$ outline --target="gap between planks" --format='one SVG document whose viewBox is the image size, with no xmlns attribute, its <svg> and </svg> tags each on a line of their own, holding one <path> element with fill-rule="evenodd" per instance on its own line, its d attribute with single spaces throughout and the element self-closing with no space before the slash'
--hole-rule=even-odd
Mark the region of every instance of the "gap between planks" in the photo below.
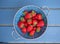
<svg viewBox="0 0 60 44">
<path fill-rule="evenodd" d="M 0 24 L 0 27 L 13 27 L 13 24 Z M 46 26 L 51 27 L 60 27 L 60 24 L 49 24 Z"/>
<path fill-rule="evenodd" d="M 0 7 L 0 11 L 2 8 L 2 10 L 7 9 L 18 10 L 22 7 Z M 49 8 L 49 10 L 55 10 L 60 10 L 60 8 Z M 48 10 L 47 8 L 42 8 L 40 9 L 47 10 Z"/>
</svg>

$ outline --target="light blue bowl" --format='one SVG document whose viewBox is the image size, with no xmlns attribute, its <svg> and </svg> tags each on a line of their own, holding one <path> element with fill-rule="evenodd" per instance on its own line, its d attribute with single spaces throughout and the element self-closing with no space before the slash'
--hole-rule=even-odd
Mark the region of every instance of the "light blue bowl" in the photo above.
<svg viewBox="0 0 60 44">
<path fill-rule="evenodd" d="M 32 39 L 40 37 L 44 32 L 46 30 L 47 24 L 47 19 L 44 12 L 38 7 L 33 5 L 30 5 L 26 6 L 22 7 L 24 8 L 19 9 L 19 10 L 14 17 L 13 23 L 15 31 L 16 31 L 19 36 L 21 35 L 23 37 L 28 39 Z M 35 35 L 31 37 L 31 36 L 28 35 L 28 32 L 25 36 L 18 27 L 17 24 L 21 16 L 23 16 L 23 12 L 26 10 L 31 11 L 32 10 L 36 11 L 38 13 L 42 14 L 43 19 L 45 23 L 45 25 L 41 30 L 40 32 L 36 33 L 35 34 Z"/>
</svg>

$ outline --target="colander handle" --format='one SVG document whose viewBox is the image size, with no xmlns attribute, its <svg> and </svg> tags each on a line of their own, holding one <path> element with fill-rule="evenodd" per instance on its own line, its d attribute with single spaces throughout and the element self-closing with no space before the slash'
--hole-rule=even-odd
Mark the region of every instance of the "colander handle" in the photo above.
<svg viewBox="0 0 60 44">
<path fill-rule="evenodd" d="M 21 38 L 17 38 L 14 36 L 14 32 L 16 31 L 12 31 L 12 36 L 15 40 L 19 40 Z"/>
<path fill-rule="evenodd" d="M 44 12 L 44 9 L 49 11 L 48 12 L 47 14 L 45 11 L 46 16 L 48 16 L 50 9 L 46 6 L 42 6 L 41 8 Z"/>
</svg>

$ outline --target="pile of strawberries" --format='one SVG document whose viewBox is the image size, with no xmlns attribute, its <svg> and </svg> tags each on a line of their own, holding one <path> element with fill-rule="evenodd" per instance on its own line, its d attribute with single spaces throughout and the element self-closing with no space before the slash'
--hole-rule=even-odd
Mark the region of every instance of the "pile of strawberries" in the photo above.
<svg viewBox="0 0 60 44">
<path fill-rule="evenodd" d="M 34 36 L 35 33 L 38 32 L 36 33 L 40 32 L 41 28 L 45 25 L 44 22 L 43 17 L 42 19 L 42 14 L 38 13 L 37 13 L 33 10 L 31 11 L 24 11 L 23 13 L 24 15 L 20 17 L 20 18 L 17 24 L 19 28 L 20 28 L 22 33 L 25 35 L 27 32 L 29 35 L 30 36 Z"/>
</svg>

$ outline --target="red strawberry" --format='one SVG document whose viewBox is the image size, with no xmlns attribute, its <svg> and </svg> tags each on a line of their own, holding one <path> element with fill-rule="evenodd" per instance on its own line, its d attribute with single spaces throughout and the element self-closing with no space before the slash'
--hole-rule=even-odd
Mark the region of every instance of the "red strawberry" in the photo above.
<svg viewBox="0 0 60 44">
<path fill-rule="evenodd" d="M 40 23 L 37 24 L 37 26 L 42 27 L 44 26 L 44 21 L 42 20 L 38 22 Z"/>
<path fill-rule="evenodd" d="M 36 26 L 38 22 L 36 21 L 38 20 L 33 20 L 33 26 Z"/>
<path fill-rule="evenodd" d="M 27 10 L 22 13 L 25 15 L 29 12 Z"/>
<path fill-rule="evenodd" d="M 22 31 L 23 34 L 26 34 L 27 31 L 26 28 L 23 28 Z"/>
<path fill-rule="evenodd" d="M 36 30 L 36 27 L 34 27 L 33 30 Z"/>
<path fill-rule="evenodd" d="M 29 35 L 32 36 L 34 36 L 35 32 L 35 30 L 31 30 L 33 31 L 30 31 Z"/>
<path fill-rule="evenodd" d="M 26 21 L 24 24 L 27 28 L 28 25 Z"/>
<path fill-rule="evenodd" d="M 30 32 L 33 28 L 32 24 L 31 26 L 30 24 L 27 28 L 27 32 Z"/>
<path fill-rule="evenodd" d="M 32 19 L 28 19 L 27 22 L 27 24 L 32 24 Z"/>
<path fill-rule="evenodd" d="M 36 17 L 36 12 L 32 10 L 31 14 L 33 18 L 35 15 Z"/>
<path fill-rule="evenodd" d="M 37 19 L 37 16 L 34 16 L 32 19 L 35 20 L 33 19 Z"/>
<path fill-rule="evenodd" d="M 24 17 L 22 17 L 19 19 L 23 22 L 25 22 L 25 21 Z"/>
<path fill-rule="evenodd" d="M 19 28 L 23 28 L 24 27 L 24 23 L 20 21 L 19 21 L 17 25 L 18 25 Z"/>
<path fill-rule="evenodd" d="M 40 32 L 41 28 L 39 27 L 37 27 L 36 32 Z"/>
<path fill-rule="evenodd" d="M 37 20 L 41 20 L 42 19 L 42 15 L 41 14 L 37 14 Z"/>
<path fill-rule="evenodd" d="M 25 19 L 30 19 L 32 17 L 31 14 L 32 13 L 28 13 L 25 15 Z"/>
</svg>

